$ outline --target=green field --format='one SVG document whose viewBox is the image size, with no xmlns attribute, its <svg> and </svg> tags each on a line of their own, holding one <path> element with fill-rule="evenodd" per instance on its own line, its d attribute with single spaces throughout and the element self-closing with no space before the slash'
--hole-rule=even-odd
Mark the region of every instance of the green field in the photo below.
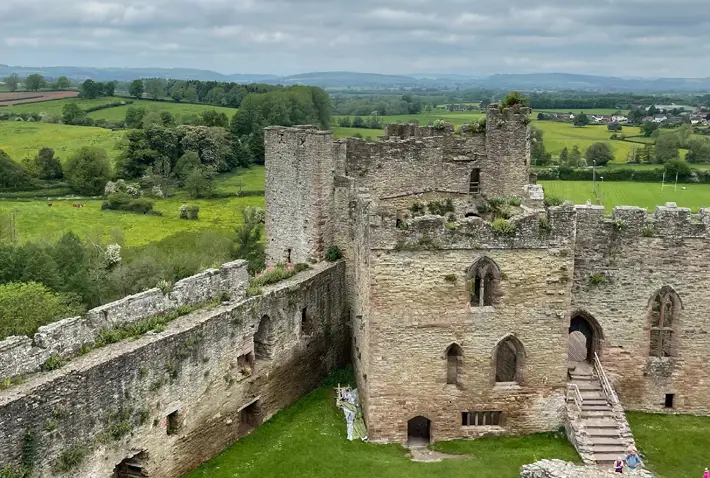
<svg viewBox="0 0 710 478">
<path fill-rule="evenodd" d="M 272 477 L 287 476 L 295 478 L 368 477 L 378 478 L 457 477 L 497 478 L 518 477 L 521 465 L 545 458 L 557 458 L 579 462 L 575 451 L 566 439 L 564 433 L 558 433 L 506 438 L 490 438 L 471 441 L 442 442 L 435 445 L 437 450 L 454 454 L 468 454 L 468 459 L 452 460 L 430 463 L 417 463 L 410 460 L 405 449 L 399 445 L 378 445 L 357 441 L 347 441 L 343 412 L 335 407 L 333 386 L 337 383 L 348 383 L 350 373 L 343 373 L 333 377 L 324 385 L 274 417 L 255 431 L 191 473 L 186 476 L 192 478 Z"/>
<path fill-rule="evenodd" d="M 34 122 L 0 121 L 0 146 L 12 159 L 19 161 L 26 157 L 34 157 L 41 147 L 49 147 L 55 150 L 56 155 L 62 160 L 66 160 L 72 152 L 84 146 L 96 146 L 105 149 L 110 157 L 115 157 L 118 153 L 116 146 L 124 132 L 94 127 L 74 126 Z"/>
<path fill-rule="evenodd" d="M 603 115 L 612 115 L 617 112 L 621 112 L 623 114 L 627 114 L 629 110 L 621 109 L 607 109 L 603 108 L 583 109 L 575 108 L 567 109 L 561 108 L 563 109 L 535 109 L 532 114 L 536 116 L 539 112 L 548 113 L 570 113 L 577 114 L 583 112 L 586 114 Z"/>
<path fill-rule="evenodd" d="M 101 119 L 112 121 L 120 121 L 124 120 L 127 109 L 131 106 L 137 106 L 149 109 L 153 108 L 159 111 L 167 111 L 177 117 L 182 117 L 190 115 L 197 115 L 202 112 L 208 110 L 214 110 L 225 113 L 231 119 L 233 115 L 237 112 L 237 109 L 210 105 L 177 103 L 171 102 L 158 102 L 147 100 L 133 100 L 134 104 L 100 110 L 89 113 L 89 117 L 93 118 L 94 120 Z M 112 98 L 115 101 L 120 98 Z"/>
<path fill-rule="evenodd" d="M 333 132 L 334 139 L 339 139 L 347 137 L 351 137 L 358 132 L 365 140 L 369 137 L 373 140 L 378 137 L 384 135 L 384 130 L 380 129 L 351 128 L 336 127 L 332 127 L 329 129 Z"/>
<path fill-rule="evenodd" d="M 438 119 L 444 120 L 458 126 L 465 124 L 475 123 L 486 115 L 481 112 L 434 112 L 428 113 L 422 113 L 414 115 L 401 115 L 377 116 L 382 125 L 393 123 L 411 123 L 416 122 L 421 125 L 426 125 Z M 334 120 L 337 124 L 337 120 L 347 116 L 335 116 Z M 348 116 L 352 120 L 355 116 Z M 365 115 L 364 119 L 368 119 Z"/>
<path fill-rule="evenodd" d="M 32 103 L 28 103 L 4 107 L 1 112 L 20 113 L 44 113 L 56 116 L 61 116 L 63 108 L 66 104 L 73 103 L 77 104 L 80 108 L 84 109 L 110 103 L 127 100 L 128 98 L 105 97 L 105 98 L 90 99 L 70 98 L 55 100 Z"/>
<path fill-rule="evenodd" d="M 625 163 L 632 153 L 635 145 L 637 149 L 644 146 L 622 141 L 614 141 L 610 139 L 612 132 L 608 131 L 606 125 L 580 127 L 576 127 L 569 123 L 535 120 L 533 125 L 544 133 L 543 139 L 546 148 L 554 157 L 558 157 L 565 146 L 570 151 L 575 144 L 584 153 L 588 147 L 597 142 L 607 142 L 614 152 L 615 162 Z M 628 135 L 640 135 L 640 128 L 624 126 L 621 133 Z"/>
<path fill-rule="evenodd" d="M 648 208 L 650 213 L 654 211 L 656 205 L 663 205 L 667 202 L 676 202 L 679 207 L 687 207 L 695 211 L 702 207 L 710 207 L 710 185 L 700 184 L 679 184 L 676 191 L 673 184 L 667 184 L 662 192 L 660 183 L 620 182 L 607 181 L 603 185 L 598 180 L 597 187 L 606 210 L 610 212 L 613 207 L 623 205 L 636 206 Z M 573 202 L 577 204 L 583 204 L 588 200 L 595 204 L 592 188 L 592 181 L 538 181 L 543 185 L 546 195 L 553 195 Z"/>
<path fill-rule="evenodd" d="M 208 230 L 230 232 L 242 222 L 241 209 L 246 206 L 264 206 L 264 196 L 190 200 L 181 191 L 172 198 L 155 201 L 155 210 L 162 212 L 164 216 L 154 216 L 115 211 L 101 211 L 102 200 L 73 199 L 44 201 L 35 200 L 29 201 L 0 200 L 0 214 L 14 212 L 18 237 L 21 242 L 41 240 L 52 241 L 61 237 L 65 232 L 72 231 L 83 237 L 89 236 L 107 238 L 117 231 L 122 231 L 126 246 L 138 246 L 155 242 L 179 232 Z M 256 166 L 249 169 L 222 176 L 217 180 L 218 191 L 236 192 L 240 190 L 264 190 L 264 168 Z M 185 202 L 200 206 L 199 221 L 179 220 L 179 206 Z M 83 204 L 83 208 L 71 207 L 76 202 Z M 52 207 L 47 206 L 47 202 L 52 202 Z"/>
</svg>

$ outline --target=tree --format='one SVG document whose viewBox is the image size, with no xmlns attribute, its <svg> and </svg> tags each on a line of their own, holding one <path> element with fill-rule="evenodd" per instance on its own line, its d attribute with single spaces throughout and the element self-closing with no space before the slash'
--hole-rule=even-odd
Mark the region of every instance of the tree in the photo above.
<svg viewBox="0 0 710 478">
<path fill-rule="evenodd" d="M 184 187 L 188 194 L 192 198 L 209 198 L 214 194 L 215 188 L 213 180 L 215 175 L 214 169 L 209 167 L 201 166 L 195 168 L 189 173 L 184 182 Z"/>
<path fill-rule="evenodd" d="M 62 123 L 70 125 L 80 125 L 84 123 L 86 119 L 86 112 L 79 107 L 76 103 L 67 103 L 63 106 L 62 113 Z"/>
<path fill-rule="evenodd" d="M 365 127 L 365 123 L 361 117 L 359 116 L 357 116 L 353 118 L 352 123 L 352 127 L 355 128 L 363 128 Z"/>
<path fill-rule="evenodd" d="M 622 125 L 618 123 L 611 123 L 607 125 L 607 126 L 608 131 L 619 132 L 617 131 L 622 131 Z"/>
<path fill-rule="evenodd" d="M 248 137 L 240 139 L 236 137 L 232 142 L 232 154 L 231 163 L 233 167 L 238 167 L 245 168 L 250 167 L 253 161 L 250 150 L 248 147 Z"/>
<path fill-rule="evenodd" d="M 236 259 L 244 259 L 248 261 L 248 270 L 250 274 L 255 274 L 265 268 L 265 253 L 263 244 L 261 240 L 265 215 L 263 209 L 247 206 L 242 210 L 243 222 L 241 226 L 235 229 L 236 235 L 233 251 L 233 257 Z"/>
<path fill-rule="evenodd" d="M 46 86 L 45 78 L 41 75 L 37 74 L 31 74 L 24 80 L 25 86 L 27 90 L 33 91 L 37 91 L 42 88 Z"/>
<path fill-rule="evenodd" d="M 114 95 L 117 82 L 113 81 L 108 81 L 110 82 L 103 83 L 102 86 L 102 90 L 100 94 L 101 95 L 109 97 Z"/>
<path fill-rule="evenodd" d="M 72 189 L 80 194 L 89 195 L 98 195 L 102 193 L 106 184 L 111 179 L 111 172 L 110 163 L 105 150 L 97 147 L 91 147 L 85 146 L 76 151 L 67 161 L 65 167 L 65 175 Z"/>
<path fill-rule="evenodd" d="M 34 159 L 34 165 L 40 179 L 49 180 L 61 179 L 63 176 L 62 166 L 58 159 L 54 155 L 54 150 L 47 147 L 42 147 Z"/>
<path fill-rule="evenodd" d="M 532 126 L 531 137 L 531 159 L 533 160 L 533 164 L 538 165 L 544 165 L 551 161 L 551 153 L 547 152 L 544 144 L 543 133 L 544 132 Z"/>
<path fill-rule="evenodd" d="M 145 93 L 152 99 L 159 99 L 165 95 L 165 80 L 157 78 L 152 78 L 145 81 Z"/>
<path fill-rule="evenodd" d="M 689 145 L 689 140 L 693 132 L 692 127 L 688 124 L 684 124 L 675 132 L 678 136 L 679 142 L 681 148 L 687 148 Z"/>
<path fill-rule="evenodd" d="M 660 111 L 660 110 L 655 107 L 655 105 L 652 105 L 647 111 L 649 116 L 653 116 L 661 112 Z"/>
<path fill-rule="evenodd" d="M 175 175 L 182 184 L 192 172 L 192 171 L 199 168 L 201 164 L 198 154 L 193 151 L 188 151 L 178 159 L 173 170 Z"/>
<path fill-rule="evenodd" d="M 667 176 L 666 177 L 667 180 L 674 179 L 677 173 L 678 179 L 685 179 L 691 176 L 692 170 L 686 161 L 679 159 L 675 159 L 668 162 L 665 167 Z"/>
<path fill-rule="evenodd" d="M 35 183 L 32 178 L 24 166 L 14 161 L 0 148 L 0 188 L 6 188 L 18 190 L 30 187 Z"/>
<path fill-rule="evenodd" d="M 694 140 L 690 141 L 689 145 L 689 149 L 686 158 L 686 162 L 693 163 L 710 162 L 710 141 L 702 139 L 700 140 Z"/>
<path fill-rule="evenodd" d="M 656 141 L 655 146 L 655 160 L 659 163 L 664 163 L 678 159 L 679 155 L 678 149 L 680 148 L 680 141 L 678 135 L 674 133 L 660 135 Z"/>
<path fill-rule="evenodd" d="M 261 165 L 265 164 L 265 156 L 264 137 L 264 133 L 263 128 L 258 128 L 250 135 L 249 142 L 249 149 L 251 157 L 255 164 Z"/>
<path fill-rule="evenodd" d="M 64 90 L 71 87 L 72 86 L 72 82 L 65 76 L 62 76 L 58 77 L 55 83 L 54 87 L 59 90 Z"/>
<path fill-rule="evenodd" d="M 596 161 L 596 166 L 604 166 L 614 159 L 613 153 L 610 146 L 606 143 L 601 142 L 597 142 L 588 147 L 585 153 L 585 157 L 588 165 L 593 165 Z"/>
<path fill-rule="evenodd" d="M 135 129 L 142 128 L 143 124 L 143 120 L 146 112 L 145 109 L 146 108 L 129 106 L 127 110 L 126 109 L 125 122 L 126 128 Z"/>
<path fill-rule="evenodd" d="M 579 127 L 583 127 L 589 124 L 590 120 L 586 114 L 582 112 L 574 118 L 574 126 Z"/>
<path fill-rule="evenodd" d="M 184 98 L 185 86 L 185 82 L 181 80 L 176 80 L 173 84 L 170 89 L 169 96 L 176 102 L 181 102 Z"/>
<path fill-rule="evenodd" d="M 16 91 L 20 83 L 20 78 L 15 72 L 4 79 L 5 83 L 5 84 L 10 92 L 12 92 Z"/>
<path fill-rule="evenodd" d="M 97 98 L 102 95 L 103 89 L 103 84 L 99 82 L 95 82 L 91 79 L 87 79 L 82 83 L 80 96 L 84 98 L 91 99 Z"/>
<path fill-rule="evenodd" d="M 649 121 L 646 121 L 641 125 L 640 129 L 644 137 L 651 137 L 652 135 L 659 127 L 658 123 L 653 122 Z"/>
<path fill-rule="evenodd" d="M 569 152 L 567 147 L 565 146 L 561 152 L 559 158 L 559 163 L 562 165 L 569 165 Z"/>
<path fill-rule="evenodd" d="M 573 147 L 570 153 L 569 160 L 569 166 L 574 167 L 578 167 L 582 165 L 582 154 L 577 145 L 573 145 Z"/>
<path fill-rule="evenodd" d="M 134 97 L 137 99 L 143 97 L 144 91 L 144 84 L 142 80 L 138 79 L 132 81 L 129 87 L 128 91 L 130 96 Z"/>
<path fill-rule="evenodd" d="M 225 113 L 220 113 L 213 109 L 211 110 L 206 110 L 200 113 L 200 123 L 205 126 L 214 127 L 221 127 L 225 128 L 229 127 L 229 119 Z"/>
</svg>

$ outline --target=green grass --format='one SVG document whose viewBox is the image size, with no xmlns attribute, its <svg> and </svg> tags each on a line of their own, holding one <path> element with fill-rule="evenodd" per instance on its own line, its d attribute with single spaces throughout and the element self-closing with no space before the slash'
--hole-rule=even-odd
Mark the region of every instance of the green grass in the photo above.
<svg viewBox="0 0 710 478">
<path fill-rule="evenodd" d="M 587 109 L 572 108 L 566 109 L 562 108 L 560 109 L 536 109 L 532 112 L 535 117 L 539 112 L 548 113 L 570 113 L 577 114 L 583 112 L 588 115 L 592 114 L 597 115 L 611 115 L 619 111 L 624 115 L 628 113 L 628 110 L 622 109 L 607 109 L 603 108 Z"/>
<path fill-rule="evenodd" d="M 89 113 L 89 117 L 95 120 L 102 119 L 113 121 L 120 121 L 124 120 L 127 109 L 131 106 L 138 107 L 143 107 L 147 109 L 153 108 L 159 111 L 167 111 L 177 117 L 183 117 L 189 115 L 197 115 L 202 112 L 208 110 L 214 110 L 225 113 L 231 119 L 233 115 L 237 112 L 237 109 L 225 107 L 197 104 L 189 104 L 169 102 L 158 102 L 147 100 L 134 100 L 133 105 L 128 105 L 100 110 Z M 128 98 L 112 98 L 113 102 L 123 99 L 127 100 Z"/>
<path fill-rule="evenodd" d="M 565 146 L 571 151 L 572 147 L 576 144 L 583 154 L 588 147 L 597 142 L 604 142 L 610 145 L 615 157 L 615 161 L 621 163 L 626 162 L 630 157 L 635 145 L 637 149 L 644 146 L 622 141 L 614 141 L 610 139 L 613 132 L 607 130 L 606 125 L 576 127 L 569 123 L 535 120 L 533 125 L 544 133 L 543 140 L 548 152 L 552 153 L 553 157 L 558 157 Z M 639 135 L 641 129 L 637 127 L 624 126 L 620 134 L 633 135 Z"/>
<path fill-rule="evenodd" d="M 105 149 L 110 157 L 117 156 L 116 144 L 123 135 L 123 131 L 113 131 L 101 128 L 30 122 L 0 121 L 0 147 L 16 161 L 20 161 L 23 157 L 34 157 L 41 147 L 52 147 L 57 155 L 63 162 L 76 150 L 83 146 L 96 146 Z"/>
<path fill-rule="evenodd" d="M 631 426 L 639 451 L 645 457 L 647 465 L 662 476 L 677 478 L 694 478 L 702 476 L 704 468 L 710 466 L 710 457 L 707 452 L 710 448 L 710 417 L 680 416 L 674 415 L 649 414 L 634 412 L 627 412 L 627 418 Z"/>
<path fill-rule="evenodd" d="M 351 137 L 358 132 L 365 140 L 369 137 L 374 140 L 376 138 L 384 135 L 384 130 L 380 129 L 351 128 L 335 127 L 331 127 L 330 129 L 333 133 L 334 139 L 339 139 L 347 137 Z"/>
<path fill-rule="evenodd" d="M 219 232 L 230 232 L 243 221 L 241 209 L 246 206 L 264 207 L 264 196 L 251 197 L 191 200 L 182 192 L 178 192 L 174 197 L 155 201 L 155 210 L 162 212 L 164 216 L 155 216 L 116 211 L 101 211 L 102 200 L 52 200 L 52 207 L 48 207 L 46 201 L 16 201 L 0 200 L 0 214 L 15 211 L 17 234 L 21 242 L 40 240 L 56 240 L 70 230 L 83 237 L 93 237 L 108 238 L 117 234 L 123 236 L 126 246 L 138 246 L 150 244 L 180 232 L 193 232 L 207 230 Z M 256 190 L 264 188 L 264 167 L 254 167 L 248 170 L 226 175 L 217 180 L 218 191 L 238 191 L 238 182 L 244 182 L 244 189 Z M 184 202 L 200 206 L 199 220 L 194 221 L 179 219 L 179 208 Z M 71 207 L 74 202 L 80 202 L 86 207 L 80 208 Z"/>
<path fill-rule="evenodd" d="M 458 126 L 465 124 L 473 123 L 484 117 L 484 113 L 475 111 L 467 112 L 440 112 L 435 111 L 428 113 L 422 113 L 414 115 L 401 115 L 379 116 L 378 118 L 383 125 L 393 123 L 410 123 L 417 122 L 421 125 L 426 125 L 438 119 L 444 120 Z M 333 120 L 337 123 L 338 118 L 343 118 L 346 116 L 335 116 Z M 367 120 L 367 115 L 362 118 Z M 352 121 L 353 116 L 349 116 Z"/>
<path fill-rule="evenodd" d="M 602 198 L 602 203 L 609 213 L 614 206 L 624 205 L 645 207 L 652 213 L 657 205 L 663 205 L 667 202 L 676 202 L 679 207 L 687 207 L 695 211 L 702 207 L 710 207 L 710 185 L 700 184 L 679 184 L 676 192 L 673 184 L 667 184 L 661 193 L 661 183 L 619 182 L 608 181 L 602 185 L 598 181 L 597 186 Z M 554 195 L 578 204 L 583 204 L 589 199 L 595 205 L 594 196 L 592 192 L 592 181 L 540 181 L 544 188 L 546 195 Z"/>
<path fill-rule="evenodd" d="M 106 98 L 89 99 L 73 98 L 69 98 L 47 101 L 32 103 L 28 103 L 10 106 L 2 108 L 2 112 L 23 113 L 46 113 L 55 116 L 61 116 L 63 108 L 66 104 L 73 103 L 77 104 L 80 108 L 84 109 L 110 103 L 127 100 L 129 98 L 104 97 Z"/>
<path fill-rule="evenodd" d="M 399 445 L 379 445 L 347 440 L 343 412 L 335 407 L 333 386 L 337 383 L 347 383 L 350 379 L 350 373 L 343 371 L 319 388 L 277 415 L 246 437 L 238 441 L 224 452 L 187 475 L 188 478 L 269 477 L 282 476 L 311 478 L 328 477 L 375 477 L 380 478 L 464 476 L 474 476 L 478 478 L 493 478 L 518 477 L 521 465 L 545 458 L 555 458 L 578 461 L 576 453 L 562 433 L 533 435 L 524 437 L 491 438 L 469 441 L 442 442 L 435 445 L 436 450 L 459 454 L 471 454 L 470 459 L 446 460 L 436 463 L 415 463 L 408 459 L 406 450 Z"/>
</svg>

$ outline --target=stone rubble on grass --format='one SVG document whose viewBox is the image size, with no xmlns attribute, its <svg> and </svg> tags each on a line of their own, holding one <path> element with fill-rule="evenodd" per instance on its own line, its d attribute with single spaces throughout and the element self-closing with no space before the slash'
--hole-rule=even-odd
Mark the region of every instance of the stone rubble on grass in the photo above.
<svg viewBox="0 0 710 478">
<path fill-rule="evenodd" d="M 610 478 L 619 477 L 620 475 L 614 472 L 610 466 L 601 467 L 593 466 L 581 466 L 561 460 L 549 460 L 545 459 L 531 464 L 523 465 L 520 475 L 521 478 Z M 652 478 L 655 476 L 652 472 L 643 469 L 632 471 L 626 467 L 623 476 L 631 476 L 641 478 Z"/>
</svg>

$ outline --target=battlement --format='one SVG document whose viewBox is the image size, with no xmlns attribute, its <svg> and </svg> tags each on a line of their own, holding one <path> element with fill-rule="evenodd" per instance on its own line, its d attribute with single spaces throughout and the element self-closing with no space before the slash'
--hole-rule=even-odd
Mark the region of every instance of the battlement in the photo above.
<svg viewBox="0 0 710 478">
<path fill-rule="evenodd" d="M 369 216 L 371 248 L 376 249 L 409 250 L 482 249 L 534 249 L 566 246 L 573 241 L 575 228 L 575 211 L 570 202 L 562 206 L 552 207 L 544 212 L 528 212 L 504 221 L 490 222 L 478 217 L 466 217 L 451 223 L 445 216 L 428 215 L 415 218 L 403 223 L 390 213 L 380 211 Z"/>
<path fill-rule="evenodd" d="M 665 237 L 688 238 L 708 237 L 710 233 L 710 208 L 700 209 L 699 214 L 692 214 L 690 209 L 679 207 L 674 203 L 668 203 L 664 206 L 657 206 L 653 214 L 649 214 L 646 208 L 631 206 L 618 206 L 613 209 L 611 217 L 607 217 L 603 206 L 593 206 L 589 205 L 575 206 L 578 215 L 577 222 L 579 231 L 597 231 L 624 237 Z"/>
<path fill-rule="evenodd" d="M 400 138 L 423 138 L 437 136 L 449 136 L 454 135 L 455 131 L 454 125 L 449 123 L 445 123 L 440 127 L 430 126 L 419 126 L 418 124 L 389 124 L 385 125 L 385 138 L 399 137 Z"/>
</svg>

